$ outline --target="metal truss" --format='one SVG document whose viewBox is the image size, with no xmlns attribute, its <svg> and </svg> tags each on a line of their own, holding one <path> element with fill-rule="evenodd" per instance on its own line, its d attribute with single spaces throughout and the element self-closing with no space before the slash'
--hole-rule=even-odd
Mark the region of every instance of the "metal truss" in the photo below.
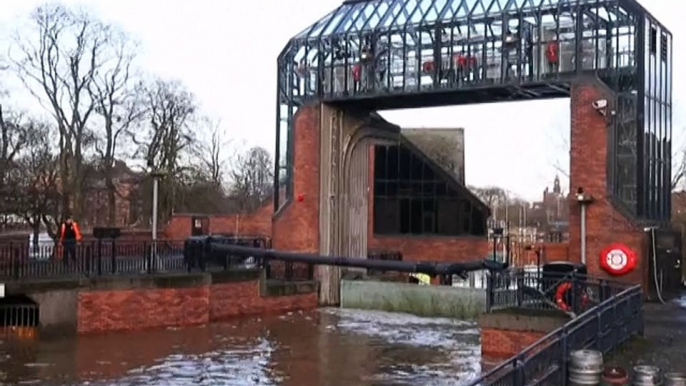
<svg viewBox="0 0 686 386">
<path fill-rule="evenodd" d="M 597 77 L 617 92 L 619 105 L 612 139 L 609 183 L 614 197 L 637 216 L 659 220 L 665 217 L 669 204 L 662 181 L 671 161 L 671 34 L 634 0 L 345 0 L 342 5 L 292 38 L 278 58 L 276 186 L 275 205 L 277 209 L 291 197 L 293 119 L 299 106 L 314 100 L 342 104 L 363 104 L 369 108 L 384 109 L 515 100 L 529 100 L 567 96 L 572 82 L 584 73 Z M 646 72 L 651 69 L 651 49 L 655 49 L 663 62 L 670 63 L 667 70 L 647 85 Z M 661 119 L 659 133 L 644 128 L 646 105 L 658 115 L 652 120 Z M 645 95 L 652 86 L 650 101 Z M 652 143 L 669 143 L 660 148 Z M 658 93 L 660 109 L 656 106 Z"/>
</svg>

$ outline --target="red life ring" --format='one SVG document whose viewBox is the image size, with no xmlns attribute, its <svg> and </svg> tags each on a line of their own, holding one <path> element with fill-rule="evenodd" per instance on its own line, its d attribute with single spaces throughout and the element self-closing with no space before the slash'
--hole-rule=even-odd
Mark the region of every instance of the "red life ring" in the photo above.
<svg viewBox="0 0 686 386">
<path fill-rule="evenodd" d="M 614 243 L 609 245 L 600 252 L 600 267 L 611 275 L 618 276 L 624 275 L 632 271 L 637 266 L 637 257 L 635 252 L 624 244 Z"/>
<path fill-rule="evenodd" d="M 559 57 L 558 53 L 559 51 L 559 45 L 557 41 L 552 41 L 547 43 L 546 52 L 546 57 L 549 63 L 553 63 L 554 64 L 558 63 Z"/>
<path fill-rule="evenodd" d="M 572 307 L 565 302 L 564 297 L 567 291 L 572 290 L 572 283 L 568 281 L 563 283 L 558 286 L 554 297 L 556 305 L 561 309 L 566 312 L 572 311 Z M 588 297 L 585 291 L 581 294 L 581 306 L 584 310 L 588 303 Z"/>
</svg>

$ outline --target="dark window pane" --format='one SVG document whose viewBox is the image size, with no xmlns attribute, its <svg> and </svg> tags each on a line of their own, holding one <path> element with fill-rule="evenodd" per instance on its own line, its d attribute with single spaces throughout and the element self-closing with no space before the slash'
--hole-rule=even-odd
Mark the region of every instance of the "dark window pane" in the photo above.
<svg viewBox="0 0 686 386">
<path fill-rule="evenodd" d="M 655 54 L 657 49 L 657 30 L 655 26 L 651 26 L 650 29 L 650 40 L 649 44 L 650 52 L 651 54 Z"/>
<path fill-rule="evenodd" d="M 411 158 L 411 168 L 410 179 L 418 181 L 422 179 L 423 169 L 424 163 L 421 158 L 414 155 Z"/>
<path fill-rule="evenodd" d="M 412 182 L 411 185 L 411 193 L 412 197 L 418 198 L 423 196 L 423 190 L 422 183 L 420 182 Z"/>
<path fill-rule="evenodd" d="M 385 179 L 387 176 L 387 164 L 386 166 L 387 146 L 376 146 L 374 153 L 375 160 L 374 169 L 375 178 L 381 179 Z"/>
<path fill-rule="evenodd" d="M 429 196 L 434 194 L 435 192 L 435 184 L 432 182 L 424 182 L 422 185 L 423 190 L 423 194 Z"/>
<path fill-rule="evenodd" d="M 471 226 L 472 222 L 472 204 L 468 201 L 460 201 L 460 217 L 462 224 L 460 224 L 460 233 L 467 234 L 472 234 L 472 228 Z"/>
<path fill-rule="evenodd" d="M 443 182 L 437 182 L 435 186 L 436 191 L 436 195 L 442 197 L 446 195 L 447 191 L 446 184 Z"/>
<path fill-rule="evenodd" d="M 394 197 L 398 196 L 398 183 L 395 181 L 391 181 L 386 183 L 386 195 L 390 197 Z"/>
<path fill-rule="evenodd" d="M 385 196 L 386 194 L 386 185 L 388 185 L 384 182 L 375 182 L 374 187 L 374 196 L 376 197 L 381 196 Z"/>
<path fill-rule="evenodd" d="M 398 195 L 407 197 L 411 196 L 411 187 L 410 183 L 402 180 L 399 183 L 399 190 Z"/>
<path fill-rule="evenodd" d="M 398 201 L 393 199 L 385 199 L 381 198 L 374 200 L 374 233 L 379 234 L 397 234 L 399 230 L 399 212 Z"/>
<path fill-rule="evenodd" d="M 459 205 L 458 201 L 449 199 L 439 199 L 437 203 L 437 217 L 438 233 L 442 235 L 459 235 L 459 221 L 458 217 Z"/>
<path fill-rule="evenodd" d="M 423 166 L 423 180 L 426 181 L 431 181 L 435 179 L 434 171 L 431 168 L 427 163 L 424 163 Z"/>
<path fill-rule="evenodd" d="M 422 201 L 417 199 L 411 200 L 411 211 L 410 215 L 411 231 L 412 234 L 421 234 L 422 232 L 423 217 L 422 214 Z"/>
<path fill-rule="evenodd" d="M 398 146 L 389 146 L 387 149 L 387 179 L 398 179 Z"/>
<path fill-rule="evenodd" d="M 404 147 L 400 147 L 399 154 L 400 154 L 399 167 L 399 178 L 402 180 L 410 180 L 410 163 L 411 155 L 409 151 Z"/>
<path fill-rule="evenodd" d="M 400 234 L 409 234 L 411 229 L 410 224 L 411 219 L 410 210 L 410 199 L 400 199 Z"/>
</svg>

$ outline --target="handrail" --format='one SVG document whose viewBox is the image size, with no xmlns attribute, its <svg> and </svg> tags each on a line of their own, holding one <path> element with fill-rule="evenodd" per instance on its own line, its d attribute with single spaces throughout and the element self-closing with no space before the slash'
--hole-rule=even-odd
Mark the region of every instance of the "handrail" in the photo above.
<svg viewBox="0 0 686 386">
<path fill-rule="evenodd" d="M 471 382 L 469 386 L 501 385 L 522 386 L 528 383 L 526 378 L 535 377 L 554 378 L 559 385 L 566 385 L 567 381 L 565 374 L 565 370 L 570 351 L 575 348 L 570 347 L 570 341 L 576 335 L 582 335 L 581 330 L 595 320 L 595 326 L 591 340 L 585 343 L 583 347 L 593 346 L 604 352 L 611 351 L 619 343 L 641 330 L 642 322 L 632 326 L 633 319 L 626 320 L 623 315 L 616 315 L 618 306 L 637 297 L 642 301 L 642 290 L 640 285 L 634 285 L 627 288 L 625 284 L 620 284 L 625 288 L 620 292 L 612 295 L 598 304 L 586 310 L 559 328 L 547 334 L 521 351 Z M 618 335 L 620 329 L 615 328 L 622 324 L 631 326 L 626 331 L 625 336 L 615 337 L 610 342 L 610 346 L 605 348 L 602 341 L 604 335 L 610 331 Z M 614 318 L 607 331 L 601 331 L 603 313 L 612 310 Z M 538 359 L 544 366 L 534 366 L 541 374 L 528 374 L 521 369 Z M 552 357 L 545 350 L 553 351 L 559 357 Z M 642 308 L 638 307 L 638 318 L 642 319 Z M 579 281 L 578 275 L 572 280 Z M 489 291 L 494 289 L 490 286 Z M 517 291 L 523 290 L 519 287 Z M 583 279 L 591 278 L 587 276 Z"/>
</svg>

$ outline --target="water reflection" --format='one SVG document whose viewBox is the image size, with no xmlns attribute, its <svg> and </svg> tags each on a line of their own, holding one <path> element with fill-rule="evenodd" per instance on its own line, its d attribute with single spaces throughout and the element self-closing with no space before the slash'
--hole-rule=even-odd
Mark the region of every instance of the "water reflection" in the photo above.
<svg viewBox="0 0 686 386">
<path fill-rule="evenodd" d="M 352 385 L 460 385 L 481 371 L 478 331 L 473 324 L 449 319 L 421 318 L 408 315 L 379 312 L 327 309 L 268 318 L 252 318 L 226 323 L 195 327 L 45 341 L 13 340 L 0 343 L 0 385 L 78 385 L 107 386 L 266 385 L 302 386 L 317 385 L 345 386 Z"/>
</svg>

